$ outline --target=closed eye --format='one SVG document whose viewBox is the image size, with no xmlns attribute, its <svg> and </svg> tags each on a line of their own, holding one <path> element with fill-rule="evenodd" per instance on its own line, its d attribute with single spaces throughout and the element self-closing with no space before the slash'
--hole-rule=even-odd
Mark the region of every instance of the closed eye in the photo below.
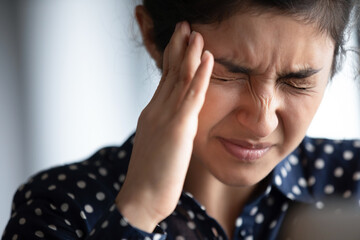
<svg viewBox="0 0 360 240">
<path fill-rule="evenodd" d="M 212 74 L 211 78 L 218 81 L 227 82 L 233 81 L 246 80 L 246 78 L 230 77 L 221 77 L 214 74 Z"/>
<path fill-rule="evenodd" d="M 313 88 L 315 87 L 314 82 L 307 78 L 308 79 L 283 79 L 277 82 L 281 86 L 287 89 L 287 91 L 295 93 L 304 94 L 311 93 Z"/>
<path fill-rule="evenodd" d="M 309 89 L 309 87 L 298 86 L 285 82 L 283 83 L 288 86 L 297 90 L 301 90 L 304 91 Z"/>
</svg>

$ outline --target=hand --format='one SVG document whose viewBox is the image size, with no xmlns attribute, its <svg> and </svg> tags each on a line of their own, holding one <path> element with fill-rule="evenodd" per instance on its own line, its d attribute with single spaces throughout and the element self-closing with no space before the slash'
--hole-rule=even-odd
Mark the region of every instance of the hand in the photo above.
<svg viewBox="0 0 360 240">
<path fill-rule="evenodd" d="M 202 36 L 195 32 L 190 33 L 190 27 L 187 22 L 178 23 L 169 44 L 164 51 L 163 62 L 163 75 L 158 87 L 151 101 L 142 112 L 139 119 L 132 154 L 126 179 L 122 188 L 116 199 L 116 203 L 119 210 L 129 221 L 132 225 L 150 233 L 159 222 L 171 214 L 174 210 L 181 194 L 193 149 L 193 143 L 197 130 L 199 113 L 203 105 L 214 62 L 212 54 L 207 51 L 203 52 L 204 42 Z"/>
</svg>

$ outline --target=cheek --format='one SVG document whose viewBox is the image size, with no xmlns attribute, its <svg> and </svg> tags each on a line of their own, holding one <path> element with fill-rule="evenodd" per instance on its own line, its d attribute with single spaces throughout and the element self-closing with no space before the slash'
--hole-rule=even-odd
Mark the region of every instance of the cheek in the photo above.
<svg viewBox="0 0 360 240">
<path fill-rule="evenodd" d="M 287 130 L 295 135 L 299 134 L 304 136 L 319 107 L 324 95 L 327 86 L 329 75 L 330 70 L 325 69 L 321 75 L 316 79 L 314 80 L 316 83 L 315 87 L 309 92 L 307 94 L 299 95 L 284 94 L 281 98 L 282 100 L 281 114 L 283 121 L 285 131 Z"/>
<path fill-rule="evenodd" d="M 289 148 L 295 148 L 302 140 L 305 135 L 308 128 L 321 102 L 323 94 L 317 94 L 311 97 L 310 96 L 299 98 L 290 98 L 286 99 L 286 103 L 280 114 L 280 117 L 283 125 L 284 143 L 284 149 Z"/>
<path fill-rule="evenodd" d="M 199 131 L 210 131 L 223 121 L 225 120 L 228 115 L 236 109 L 236 104 L 238 100 L 237 94 L 234 93 L 236 92 L 228 91 L 214 84 L 210 84 L 206 95 L 205 102 L 201 111 L 199 115 Z"/>
<path fill-rule="evenodd" d="M 288 97 L 284 98 L 284 111 L 287 119 L 291 119 L 291 122 L 295 122 L 299 125 L 306 128 L 309 126 L 322 101 L 326 85 L 317 87 L 316 91 L 308 95 Z"/>
</svg>

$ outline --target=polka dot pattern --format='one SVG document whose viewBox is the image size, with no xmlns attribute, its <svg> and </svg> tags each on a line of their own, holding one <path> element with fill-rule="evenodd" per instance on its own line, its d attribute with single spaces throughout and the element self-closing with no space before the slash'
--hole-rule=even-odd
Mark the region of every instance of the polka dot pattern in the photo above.
<svg viewBox="0 0 360 240">
<path fill-rule="evenodd" d="M 92 206 L 88 204 L 87 205 L 86 204 L 84 208 L 87 213 L 93 213 L 93 211 L 94 211 Z"/>
<path fill-rule="evenodd" d="M 345 152 L 344 150 L 343 156 L 344 160 L 345 160 L 349 161 L 353 159 L 354 155 L 352 151 L 348 150 L 346 150 Z"/>
<path fill-rule="evenodd" d="M 360 171 L 358 171 L 354 173 L 353 176 L 353 180 L 355 181 L 359 181 L 360 179 Z"/>
<path fill-rule="evenodd" d="M 49 228 L 50 229 L 54 231 L 57 231 L 57 227 L 54 225 L 50 225 L 48 226 Z"/>
<path fill-rule="evenodd" d="M 334 186 L 333 186 L 329 184 L 330 185 L 326 185 L 324 189 L 324 192 L 327 194 L 332 194 L 334 191 Z"/>
<path fill-rule="evenodd" d="M 63 181 L 66 180 L 66 175 L 64 174 L 60 174 L 59 176 L 58 174 L 58 179 L 59 181 Z"/>
<path fill-rule="evenodd" d="M 294 155 L 290 155 L 289 158 L 290 163 L 295 166 L 296 165 L 299 163 L 298 157 Z"/>
<path fill-rule="evenodd" d="M 345 198 L 346 199 L 351 197 L 352 193 L 350 190 L 346 190 L 343 194 L 343 198 Z"/>
<path fill-rule="evenodd" d="M 106 197 L 104 193 L 102 192 L 98 192 L 96 195 L 96 199 L 100 201 L 106 200 L 105 199 Z"/>
<path fill-rule="evenodd" d="M 242 225 L 243 221 L 241 217 L 237 218 L 236 222 L 235 226 L 236 224 L 236 227 L 240 227 Z"/>
<path fill-rule="evenodd" d="M 325 163 L 323 159 L 318 159 L 315 161 L 315 165 L 316 169 L 320 170 L 324 168 L 325 167 Z"/>
<path fill-rule="evenodd" d="M 259 224 L 263 223 L 264 219 L 264 215 L 260 213 L 256 215 L 255 220 L 256 223 Z"/>
<path fill-rule="evenodd" d="M 83 232 L 80 230 L 78 229 L 75 231 L 78 238 L 84 237 L 83 236 Z"/>
<path fill-rule="evenodd" d="M 307 186 L 307 181 L 304 179 L 306 178 L 300 177 L 298 181 L 299 186 L 300 186 L 304 188 L 308 187 Z"/>
<path fill-rule="evenodd" d="M 315 147 L 312 143 L 308 142 L 306 142 L 305 145 L 306 150 L 309 152 L 314 152 L 315 151 Z"/>
<path fill-rule="evenodd" d="M 19 223 L 20 225 L 24 225 L 26 223 L 26 219 L 24 218 L 20 218 Z"/>
<path fill-rule="evenodd" d="M 337 167 L 334 171 L 334 176 L 338 178 L 339 178 L 343 176 L 344 172 L 343 168 L 339 167 Z"/>
<path fill-rule="evenodd" d="M 293 185 L 292 192 L 296 195 L 301 195 L 301 191 L 299 187 L 295 185 L 294 187 Z"/>
<path fill-rule="evenodd" d="M 67 203 L 63 203 L 60 208 L 62 210 L 60 211 L 67 212 L 69 209 L 69 205 Z"/>
<path fill-rule="evenodd" d="M 328 144 L 327 143 L 324 147 L 324 152 L 328 154 L 332 154 L 334 150 L 334 147 L 332 145 Z"/>
<path fill-rule="evenodd" d="M 274 222 L 273 220 L 269 226 L 270 229 L 276 228 L 274 227 L 277 225 L 277 221 L 275 219 Z"/>
<path fill-rule="evenodd" d="M 44 233 L 41 231 L 36 231 L 35 233 L 35 237 L 36 236 L 40 238 L 44 238 Z"/>
<path fill-rule="evenodd" d="M 77 184 L 78 188 L 83 189 L 86 187 L 86 182 L 84 181 L 78 181 Z"/>
<path fill-rule="evenodd" d="M 279 186 L 282 184 L 282 180 L 280 176 L 278 175 L 276 175 L 275 178 L 275 183 L 278 187 Z"/>
<path fill-rule="evenodd" d="M 8 227 L 4 233 L 4 239 L 26 239 L 26 235 L 38 239 L 112 239 L 115 235 L 117 239 L 143 239 L 158 240 L 173 239 L 177 240 L 194 239 L 226 239 L 223 229 L 216 220 L 209 216 L 204 206 L 199 203 L 190 193 L 182 193 L 175 211 L 158 225 L 153 233 L 140 232 L 118 211 L 114 201 L 126 178 L 126 171 L 131 153 L 133 136 L 121 147 L 104 148 L 85 161 L 45 171 L 29 179 L 28 183 L 20 185 L 15 196 Z M 283 224 L 284 217 L 296 204 L 309 203 L 318 211 L 326 211 L 329 205 L 326 199 L 330 197 L 338 196 L 342 199 L 349 201 L 360 194 L 356 190 L 360 183 L 360 169 L 356 163 L 360 158 L 360 141 L 335 141 L 324 139 L 317 139 L 305 138 L 298 148 L 275 167 L 269 176 L 269 183 L 257 199 L 246 204 L 243 211 L 238 216 L 233 224 L 237 234 L 234 238 L 246 240 L 265 239 L 261 236 L 269 236 L 269 239 L 276 239 Z M 356 207 L 360 208 L 360 201 L 356 198 Z M 341 209 L 337 209 L 336 213 L 341 214 Z M 35 221 L 40 224 L 34 226 Z M 65 232 L 64 229 L 73 229 Z"/>
<path fill-rule="evenodd" d="M 313 176 L 311 176 L 310 178 L 309 176 L 308 183 L 309 186 L 313 186 L 316 182 L 316 178 Z"/>
<path fill-rule="evenodd" d="M 71 199 L 75 200 L 75 195 L 71 193 L 67 193 L 67 194 Z"/>
</svg>

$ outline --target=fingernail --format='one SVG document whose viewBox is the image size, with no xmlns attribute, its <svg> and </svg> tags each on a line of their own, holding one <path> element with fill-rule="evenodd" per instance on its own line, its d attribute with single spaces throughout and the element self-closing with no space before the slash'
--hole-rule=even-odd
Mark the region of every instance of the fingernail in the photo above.
<svg viewBox="0 0 360 240">
<path fill-rule="evenodd" d="M 175 27 L 175 30 L 178 30 L 181 24 L 181 22 L 178 22 Z"/>
<path fill-rule="evenodd" d="M 201 60 L 202 62 L 206 60 L 209 54 L 209 51 L 207 50 L 205 50 L 202 55 L 201 58 Z"/>
<path fill-rule="evenodd" d="M 192 31 L 189 39 L 189 44 L 192 44 L 193 40 L 194 41 L 196 33 L 196 31 Z"/>
<path fill-rule="evenodd" d="M 211 52 L 209 50 L 205 50 L 202 55 L 202 56 L 201 60 L 204 61 L 205 61 L 211 56 Z"/>
</svg>

